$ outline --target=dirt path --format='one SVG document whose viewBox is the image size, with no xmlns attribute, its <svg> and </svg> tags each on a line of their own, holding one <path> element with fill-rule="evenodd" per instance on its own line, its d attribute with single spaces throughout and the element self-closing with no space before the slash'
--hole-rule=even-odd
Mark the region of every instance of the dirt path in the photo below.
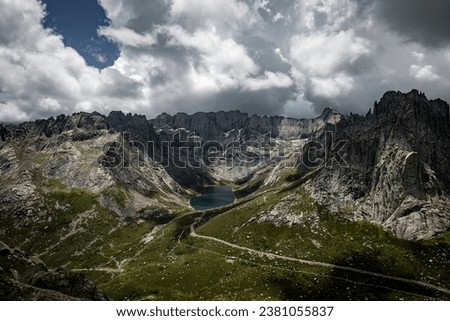
<svg viewBox="0 0 450 321">
<path fill-rule="evenodd" d="M 420 281 L 397 277 L 350 267 L 336 265 L 334 264 L 295 258 L 261 251 L 241 246 L 213 237 L 208 236 L 200 235 L 196 233 L 194 227 L 195 223 L 191 225 L 191 231 L 190 235 L 195 238 L 198 238 L 215 242 L 220 243 L 227 246 L 250 253 L 274 259 L 278 259 L 300 263 L 309 265 L 329 268 L 352 272 L 375 277 L 406 283 L 414 285 L 418 285 L 423 287 L 437 291 L 450 295 L 450 290 L 428 283 Z"/>
</svg>

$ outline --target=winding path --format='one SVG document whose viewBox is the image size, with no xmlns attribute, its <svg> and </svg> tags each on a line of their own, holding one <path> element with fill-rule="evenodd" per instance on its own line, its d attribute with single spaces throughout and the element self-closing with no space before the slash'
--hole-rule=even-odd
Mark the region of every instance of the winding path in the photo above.
<svg viewBox="0 0 450 321">
<path fill-rule="evenodd" d="M 274 259 L 278 259 L 300 263 L 313 266 L 317 266 L 346 271 L 386 279 L 420 286 L 450 295 L 450 290 L 428 283 L 420 281 L 397 277 L 350 267 L 342 266 L 328 263 L 295 258 L 261 251 L 241 246 L 213 237 L 196 234 L 194 227 L 196 223 L 195 221 L 190 227 L 190 234 L 192 237 L 211 241 L 225 245 L 232 248 L 244 251 L 261 256 L 263 256 Z"/>
</svg>

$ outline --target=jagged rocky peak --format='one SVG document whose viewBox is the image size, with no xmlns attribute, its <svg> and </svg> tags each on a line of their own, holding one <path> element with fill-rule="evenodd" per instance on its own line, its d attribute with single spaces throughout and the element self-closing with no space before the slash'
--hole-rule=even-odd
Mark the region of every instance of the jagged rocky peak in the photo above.
<svg viewBox="0 0 450 321">
<path fill-rule="evenodd" d="M 107 129 L 108 127 L 103 115 L 97 112 L 90 113 L 84 112 L 79 112 L 67 117 L 68 127 L 72 129 L 74 128 L 95 129 L 99 130 L 100 129 Z"/>
<path fill-rule="evenodd" d="M 91 136 L 95 135 L 98 131 L 109 129 L 109 126 L 104 117 L 104 116 L 96 112 L 91 113 L 83 112 L 79 112 L 68 116 L 63 114 L 56 117 L 57 118 L 51 117 L 47 119 L 39 119 L 33 122 L 25 122 L 17 126 L 12 127 L 11 130 L 12 136 L 19 139 L 24 137 L 44 135 L 48 137 L 61 134 L 68 131 L 73 131 L 75 136 L 80 135 L 80 132 L 85 132 L 79 137 L 81 141 L 85 135 Z"/>
<path fill-rule="evenodd" d="M 329 107 L 328 107 L 324 109 L 322 113 L 318 118 L 326 122 L 335 124 L 336 123 L 341 120 L 343 116 L 337 111 Z"/>
<path fill-rule="evenodd" d="M 406 113 L 412 112 L 416 115 L 425 114 L 431 114 L 448 119 L 449 115 L 449 104 L 440 99 L 432 100 L 428 100 L 425 94 L 415 89 L 408 93 L 404 93 L 397 91 L 387 91 L 379 102 L 375 102 L 374 107 L 374 115 L 378 117 L 388 116 L 393 114 Z"/>
<path fill-rule="evenodd" d="M 202 112 L 198 112 L 192 115 L 185 113 L 178 113 L 172 116 L 164 113 L 149 121 L 157 129 L 170 129 L 168 130 L 184 129 L 190 132 L 193 132 L 202 137 L 210 139 L 221 139 L 226 132 L 243 129 L 247 127 L 250 118 L 248 114 L 237 111 L 220 112 L 210 112 L 206 113 Z"/>
<path fill-rule="evenodd" d="M 55 120 L 53 117 L 46 120 L 37 120 L 36 123 L 38 126 L 44 129 L 49 129 L 53 128 L 62 131 L 72 130 L 76 128 L 84 129 L 89 130 L 95 130 L 108 129 L 108 126 L 104 118 L 104 116 L 96 112 L 91 113 L 83 112 L 79 112 L 71 115 L 70 116 L 62 115 L 57 116 Z"/>
<path fill-rule="evenodd" d="M 169 114 L 165 112 L 163 112 L 163 113 L 159 115 L 154 119 L 150 120 L 151 123 L 157 128 L 162 128 L 166 126 L 171 122 L 172 118 L 173 117 Z"/>
<path fill-rule="evenodd" d="M 421 92 L 414 90 L 408 93 L 388 91 L 375 106 L 374 113 L 363 117 L 354 115 L 337 125 L 335 141 L 348 141 L 346 148 L 340 153 L 346 164 L 335 162 L 332 167 L 323 167 L 307 185 L 313 196 L 336 212 L 348 207 L 354 215 L 378 223 L 395 232 L 398 236 L 408 239 L 425 239 L 446 231 L 450 225 L 450 203 L 448 197 L 450 193 L 450 138 L 449 105 L 441 100 L 430 100 Z"/>
<path fill-rule="evenodd" d="M 106 118 L 107 122 L 115 129 L 119 131 L 124 131 L 131 127 L 138 126 L 146 126 L 148 123 L 146 116 L 142 115 L 127 113 L 129 114 L 125 114 L 121 111 L 112 111 Z"/>
<path fill-rule="evenodd" d="M 120 111 L 113 111 L 105 118 L 111 127 L 115 130 L 119 132 L 127 132 L 130 134 L 130 138 L 134 141 L 138 141 L 144 144 L 150 141 L 157 141 L 157 135 L 152 124 L 147 120 L 146 116 L 142 115 L 128 113 L 127 115 Z"/>
<path fill-rule="evenodd" d="M 157 128 L 163 128 L 167 126 L 173 128 L 184 128 L 190 130 L 200 129 L 198 127 L 205 127 L 208 123 L 220 130 L 225 131 L 245 126 L 249 118 L 249 115 L 236 110 L 237 111 L 231 111 L 207 112 L 209 113 L 201 112 L 197 112 L 191 115 L 181 112 L 172 116 L 166 113 L 160 115 L 150 121 Z"/>
<path fill-rule="evenodd" d="M 208 117 L 217 125 L 217 127 L 223 131 L 228 131 L 234 128 L 240 128 L 245 127 L 248 122 L 250 116 L 246 113 L 242 113 L 236 110 L 237 111 L 230 111 L 228 112 L 220 111 L 216 113 L 208 113 Z"/>
<path fill-rule="evenodd" d="M 149 121 L 157 130 L 169 130 L 184 129 L 191 132 L 194 132 L 201 137 L 215 140 L 220 139 L 237 139 L 244 136 L 249 139 L 253 139 L 256 136 L 270 134 L 272 138 L 279 138 L 288 140 L 297 139 L 303 135 L 310 136 L 311 133 L 321 129 L 326 124 L 336 124 L 344 117 L 333 109 L 326 109 L 323 115 L 315 119 L 298 119 L 281 116 L 251 115 L 237 111 L 225 111 L 202 113 L 204 112 L 198 112 L 192 115 L 181 113 L 172 116 L 165 113 Z"/>
</svg>

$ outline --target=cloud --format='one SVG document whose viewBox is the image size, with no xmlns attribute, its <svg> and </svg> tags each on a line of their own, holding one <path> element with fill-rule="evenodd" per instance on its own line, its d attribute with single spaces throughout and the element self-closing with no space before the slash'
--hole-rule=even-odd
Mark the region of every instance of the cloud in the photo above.
<svg viewBox="0 0 450 321">
<path fill-rule="evenodd" d="M 232 30 L 237 28 L 240 24 L 248 24 L 252 22 L 252 14 L 248 6 L 238 1 L 228 0 L 198 0 L 194 1 L 188 0 L 173 0 L 173 3 L 170 9 L 171 19 L 174 21 L 182 21 L 184 25 L 190 29 L 194 29 L 203 26 L 207 26 L 214 25 L 223 30 L 228 29 Z"/>
<path fill-rule="evenodd" d="M 317 31 L 313 33 L 304 33 L 292 37 L 290 45 L 290 53 L 293 69 L 293 74 L 299 84 L 303 84 L 302 88 L 306 98 L 310 100 L 319 112 L 326 106 L 339 106 L 341 102 L 339 98 L 353 94 L 355 87 L 356 79 L 364 72 L 372 72 L 371 67 L 373 63 L 372 58 L 371 42 L 364 38 L 355 35 L 353 30 L 335 32 L 323 31 Z"/>
<path fill-rule="evenodd" d="M 198 61 L 198 65 L 193 67 L 198 75 L 207 77 L 218 86 L 227 88 L 235 86 L 249 75 L 257 73 L 258 67 L 255 63 L 249 56 L 245 47 L 237 43 L 234 39 L 221 37 L 213 27 L 211 30 L 199 30 L 193 33 L 188 32 L 180 26 L 171 26 L 165 29 L 170 37 L 170 39 L 166 45 L 175 47 L 179 46 L 195 50 L 194 55 L 197 55 Z"/>
<path fill-rule="evenodd" d="M 413 57 L 417 59 L 417 61 L 421 62 L 423 61 L 425 57 L 424 53 L 416 51 L 413 51 L 412 54 Z"/>
<path fill-rule="evenodd" d="M 355 21 L 355 17 L 361 13 L 358 6 L 358 2 L 346 0 L 331 0 L 325 1 L 305 0 L 303 1 L 296 1 L 297 9 L 300 15 L 297 24 L 300 29 L 304 31 L 308 30 L 311 31 L 327 31 L 346 30 L 351 27 L 353 22 Z"/>
<path fill-rule="evenodd" d="M 431 65 L 420 66 L 416 65 L 411 65 L 410 70 L 410 74 L 415 78 L 422 81 L 432 81 L 439 80 L 439 76 L 435 73 L 435 68 Z"/>
<path fill-rule="evenodd" d="M 168 17 L 172 1 L 166 0 L 154 0 L 150 1 L 146 0 L 135 0 L 131 1 L 123 0 L 98 0 L 104 9 L 108 17 L 112 22 L 114 27 L 119 28 L 128 28 L 138 33 L 146 33 L 151 32 L 156 25 L 164 24 Z"/>
<path fill-rule="evenodd" d="M 347 95 L 354 87 L 355 82 L 353 78 L 345 74 L 338 74 L 338 75 L 326 78 L 316 77 L 311 77 L 311 86 L 312 94 L 319 97 L 331 99 L 344 95 Z"/>
<path fill-rule="evenodd" d="M 11 120 L 15 118 L 9 110 L 15 110 L 21 119 L 26 115 L 33 117 L 64 111 L 61 102 L 71 100 L 79 94 L 84 86 L 88 86 L 98 78 L 98 70 L 87 67 L 84 61 L 74 49 L 63 47 L 62 38 L 42 28 L 41 21 L 44 15 L 44 11 L 40 3 L 33 1 L 22 2 L 1 0 L 0 5 L 1 10 L 0 29 L 0 68 L 2 72 L 0 76 L 0 87 L 4 93 L 3 97 L 7 102 L 6 107 L 0 106 L 0 119 Z M 49 105 L 49 101 L 58 102 L 60 108 L 54 108 L 55 102 Z M 83 83 L 81 79 L 88 81 Z"/>
<path fill-rule="evenodd" d="M 244 84 L 243 88 L 250 91 L 256 91 L 274 88 L 287 88 L 293 85 L 293 80 L 288 76 L 282 73 L 274 73 L 267 70 L 262 77 L 256 78 L 251 78 L 247 80 Z"/>
<path fill-rule="evenodd" d="M 393 32 L 397 33 L 410 41 L 418 42 L 427 46 L 446 46 L 450 44 L 450 2 L 446 0 L 418 1 L 411 0 L 375 0 L 375 5 L 377 17 L 386 22 Z"/>
<path fill-rule="evenodd" d="M 2 9 L 0 19 L 0 44 L 4 46 L 7 45 L 12 45 L 20 41 L 27 40 L 26 38 L 31 38 L 40 36 L 40 31 L 38 27 L 43 15 L 43 8 L 36 2 L 30 1 L 19 4 L 14 1 L 3 0 L 0 4 Z M 21 11 L 21 15 L 18 15 L 18 7 Z"/>
<path fill-rule="evenodd" d="M 108 68 L 101 71 L 95 68 L 87 66 L 83 58 L 71 47 L 65 47 L 61 37 L 50 30 L 42 28 L 42 20 L 45 15 L 44 9 L 40 2 L 34 1 L 20 1 L 0 0 L 0 23 L 2 27 L 0 31 L 0 68 L 2 72 L 0 76 L 0 86 L 5 104 L 0 105 L 0 121 L 19 121 L 41 117 L 47 117 L 63 113 L 71 113 L 78 110 L 94 110 L 107 111 L 113 108 L 117 108 L 121 105 L 127 106 L 133 111 L 133 106 L 125 102 L 139 98 L 139 91 L 137 82 L 127 75 L 120 74 L 115 68 Z M 2 26 L 13 26 L 14 32 L 10 32 L 8 28 Z"/>
<path fill-rule="evenodd" d="M 98 62 L 102 63 L 106 63 L 107 61 L 107 57 L 105 55 L 101 54 L 95 54 L 95 57 Z"/>
<path fill-rule="evenodd" d="M 101 27 L 98 31 L 99 36 L 104 36 L 122 45 L 130 46 L 135 47 L 146 47 L 154 45 L 156 41 L 152 34 L 140 34 L 130 29 L 125 28 Z"/>
<path fill-rule="evenodd" d="M 321 32 L 294 36 L 291 40 L 290 54 L 292 58 L 294 66 L 309 75 L 318 76 L 328 76 L 348 69 L 356 64 L 358 60 L 368 56 L 370 52 L 370 41 L 356 36 L 352 30 L 330 33 L 330 34 Z"/>
<path fill-rule="evenodd" d="M 175 0 L 164 14 L 164 22 L 159 24 L 149 21 L 151 33 L 157 41 L 151 46 L 143 48 L 134 43 L 121 41 L 122 55 L 114 67 L 120 70 L 123 74 L 130 75 L 148 85 L 145 90 L 145 95 L 149 102 L 145 114 L 153 114 L 164 111 L 180 111 L 189 112 L 236 108 L 255 113 L 261 112 L 278 113 L 292 94 L 293 81 L 289 74 L 289 66 L 280 71 L 278 66 L 271 66 L 277 64 L 284 64 L 275 52 L 275 47 L 269 45 L 270 55 L 261 56 L 256 52 L 260 45 L 255 41 L 252 46 L 253 35 L 240 36 L 246 32 L 251 32 L 261 20 L 257 12 L 243 2 L 231 0 L 207 1 L 189 1 Z M 130 22 L 120 18 L 116 26 L 114 12 L 108 15 L 113 19 L 110 29 L 117 28 L 119 24 L 134 32 L 139 32 L 130 23 L 134 18 L 130 16 Z M 145 15 L 146 7 L 138 9 L 139 15 Z M 117 42 L 118 39 L 102 33 Z M 271 112 L 268 103 L 273 103 Z"/>
<path fill-rule="evenodd" d="M 431 96 L 449 100 L 450 72 L 448 65 L 450 58 L 448 1 L 435 0 L 424 4 L 410 0 L 389 1 L 359 0 L 284 0 L 154 0 L 99 0 L 111 22 L 108 26 L 99 28 L 98 33 L 120 46 L 120 55 L 111 67 L 100 70 L 90 67 L 74 49 L 65 46 L 60 35 L 41 26 L 46 10 L 38 0 L 20 1 L 0 0 L 0 121 L 19 121 L 81 110 L 107 112 L 120 109 L 153 117 L 162 112 L 189 112 L 240 109 L 245 112 L 260 114 L 281 114 L 298 117 L 316 116 L 326 107 L 333 107 L 344 113 L 354 112 L 365 113 L 385 91 L 419 89 Z M 103 58 L 93 49 L 92 53 L 100 62 Z"/>
</svg>

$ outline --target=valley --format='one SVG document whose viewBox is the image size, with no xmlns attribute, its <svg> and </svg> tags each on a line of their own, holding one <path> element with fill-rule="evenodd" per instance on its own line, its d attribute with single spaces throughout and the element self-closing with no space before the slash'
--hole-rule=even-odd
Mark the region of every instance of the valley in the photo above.
<svg viewBox="0 0 450 321">
<path fill-rule="evenodd" d="M 63 268 L 88 276 L 109 299 L 120 300 L 450 300 L 450 121 L 448 104 L 439 100 L 428 100 L 421 92 L 413 91 L 409 93 L 387 92 L 367 116 L 342 115 L 328 108 L 318 118 L 301 120 L 275 116 L 258 116 L 232 112 L 162 115 L 149 121 L 143 116 L 114 112 L 107 116 L 96 113 L 80 113 L 15 125 L 0 125 L 0 240 L 9 246 L 37 256 L 51 269 Z M 10 265 L 0 273 L 5 280 L 23 280 L 27 272 Z M 207 190 L 221 189 L 218 199 Z"/>
</svg>

